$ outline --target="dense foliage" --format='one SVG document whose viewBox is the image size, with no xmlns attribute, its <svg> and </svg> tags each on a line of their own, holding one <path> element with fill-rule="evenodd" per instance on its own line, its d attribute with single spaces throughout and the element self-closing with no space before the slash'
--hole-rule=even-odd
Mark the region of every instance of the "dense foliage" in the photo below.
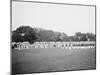
<svg viewBox="0 0 100 75">
<path fill-rule="evenodd" d="M 36 41 L 56 41 L 54 42 L 61 41 L 95 41 L 96 39 L 96 38 L 95 34 L 91 33 L 85 33 L 77 32 L 75 35 L 71 36 L 66 35 L 68 34 L 53 31 L 51 30 L 47 30 L 39 28 L 34 28 L 27 26 L 22 26 L 18 28 L 14 31 L 12 31 L 12 42 L 22 42 L 27 41 L 31 43 L 34 43 Z"/>
</svg>

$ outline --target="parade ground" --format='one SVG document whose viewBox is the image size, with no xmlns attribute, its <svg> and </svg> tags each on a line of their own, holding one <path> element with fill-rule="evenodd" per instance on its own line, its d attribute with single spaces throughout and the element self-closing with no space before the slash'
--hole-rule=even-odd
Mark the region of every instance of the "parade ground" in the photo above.
<svg viewBox="0 0 100 75">
<path fill-rule="evenodd" d="M 12 57 L 12 71 L 13 73 L 22 74 L 22 73 L 25 74 L 23 73 L 27 74 L 30 73 L 49 72 L 62 71 L 66 71 L 81 70 L 95 69 L 96 67 L 95 62 L 96 64 L 96 53 L 95 48 L 85 49 L 72 49 L 68 50 L 70 49 L 53 48 L 36 48 L 31 49 L 23 49 L 19 51 L 20 50 L 12 49 L 11 55 Z"/>
</svg>

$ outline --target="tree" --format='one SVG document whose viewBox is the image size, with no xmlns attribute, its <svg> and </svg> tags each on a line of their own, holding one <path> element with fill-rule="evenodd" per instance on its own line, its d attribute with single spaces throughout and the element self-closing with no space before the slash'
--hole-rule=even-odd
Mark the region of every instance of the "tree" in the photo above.
<svg viewBox="0 0 100 75">
<path fill-rule="evenodd" d="M 86 34 L 84 33 L 83 33 L 81 38 L 79 39 L 82 41 L 87 41 L 88 39 Z"/>
<path fill-rule="evenodd" d="M 96 35 L 92 33 L 88 33 L 86 34 L 87 36 L 89 41 L 95 41 L 96 39 Z"/>
<path fill-rule="evenodd" d="M 32 28 L 28 26 L 22 26 L 16 29 L 16 30 L 12 32 L 12 41 L 15 42 L 21 42 L 28 41 L 30 43 L 34 43 L 37 39 L 36 33 L 33 28 Z"/>
</svg>

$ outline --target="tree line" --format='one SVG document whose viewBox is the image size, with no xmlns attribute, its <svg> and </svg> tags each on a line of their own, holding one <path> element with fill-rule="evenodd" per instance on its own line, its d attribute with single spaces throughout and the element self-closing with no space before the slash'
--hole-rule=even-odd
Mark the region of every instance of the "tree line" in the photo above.
<svg viewBox="0 0 100 75">
<path fill-rule="evenodd" d="M 92 33 L 86 33 L 76 32 L 75 35 L 71 36 L 69 36 L 65 33 L 56 32 L 51 30 L 47 30 L 40 28 L 33 28 L 29 26 L 20 26 L 20 27 L 13 31 L 12 32 L 12 42 L 25 42 L 26 41 L 30 43 L 35 43 L 33 42 L 40 41 L 38 42 L 43 41 L 41 42 L 45 41 L 49 42 L 50 41 L 55 41 L 53 42 L 62 41 L 95 41 L 96 39 L 96 35 Z"/>
</svg>

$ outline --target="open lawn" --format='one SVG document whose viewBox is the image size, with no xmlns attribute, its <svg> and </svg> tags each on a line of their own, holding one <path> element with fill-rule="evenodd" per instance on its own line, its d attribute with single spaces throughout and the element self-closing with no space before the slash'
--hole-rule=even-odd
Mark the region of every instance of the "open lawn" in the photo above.
<svg viewBox="0 0 100 75">
<path fill-rule="evenodd" d="M 19 50 L 12 50 L 12 72 L 15 73 L 31 73 L 44 72 L 59 71 L 63 71 L 76 70 L 95 69 L 96 67 L 96 61 L 95 57 L 96 59 L 95 49 L 81 49 L 69 50 L 57 48 L 49 48 L 47 49 L 28 49 L 17 51 Z"/>
</svg>

